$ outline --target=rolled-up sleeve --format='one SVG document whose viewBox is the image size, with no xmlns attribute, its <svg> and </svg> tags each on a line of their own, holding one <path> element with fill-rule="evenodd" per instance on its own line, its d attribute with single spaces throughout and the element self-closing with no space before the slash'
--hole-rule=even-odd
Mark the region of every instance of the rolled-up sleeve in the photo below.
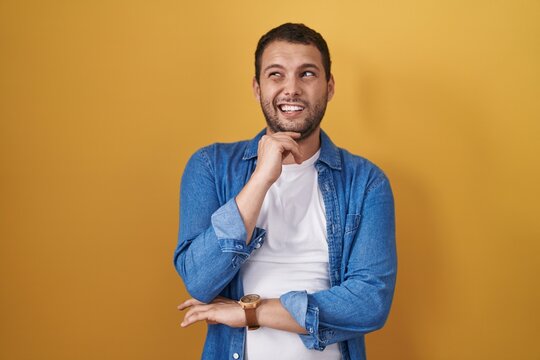
<svg viewBox="0 0 540 360">
<path fill-rule="evenodd" d="M 259 228 L 255 228 L 252 240 L 248 245 L 245 240 L 247 236 L 245 227 L 235 200 L 231 199 L 224 205 L 217 210 L 211 217 L 211 222 L 212 226 L 220 245 L 222 252 L 231 252 L 245 258 L 249 256 L 255 248 L 261 245 L 264 241 L 265 230 Z"/>
<path fill-rule="evenodd" d="M 289 312 L 298 324 L 302 325 L 307 330 L 308 334 L 299 334 L 300 337 L 307 349 L 324 350 L 325 346 L 322 342 L 318 335 L 319 330 L 318 319 L 318 309 L 309 306 L 308 301 L 308 296 L 306 291 L 293 291 L 283 294 L 280 298 L 281 303 Z"/>
</svg>

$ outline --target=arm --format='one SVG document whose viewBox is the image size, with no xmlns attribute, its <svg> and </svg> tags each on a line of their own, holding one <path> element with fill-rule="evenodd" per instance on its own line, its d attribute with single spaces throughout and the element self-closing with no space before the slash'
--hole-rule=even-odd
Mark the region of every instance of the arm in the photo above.
<svg viewBox="0 0 540 360">
<path fill-rule="evenodd" d="M 181 184 L 180 195 L 180 224 L 178 244 L 174 256 L 174 263 L 177 271 L 182 278 L 189 293 L 194 297 L 207 303 L 216 297 L 237 273 L 241 265 L 249 255 L 258 241 L 262 240 L 265 232 L 261 229 L 255 229 L 252 236 L 253 240 L 250 246 L 246 244 L 246 231 L 234 198 L 221 205 L 216 190 L 214 169 L 208 155 L 208 147 L 195 152 L 186 165 Z"/>
<path fill-rule="evenodd" d="M 309 334 L 300 336 L 306 347 L 322 350 L 327 345 L 352 338 L 382 328 L 389 313 L 394 290 L 397 266 L 395 239 L 394 204 L 391 189 L 387 179 L 383 176 L 375 182 L 366 195 L 361 215 L 361 223 L 355 234 L 352 251 L 348 260 L 343 282 L 338 286 L 311 294 L 301 291 L 290 292 L 281 296 L 280 300 L 283 305 L 301 326 L 308 330 Z"/>
<path fill-rule="evenodd" d="M 257 244 L 261 242 L 265 231 L 254 227 L 266 193 L 271 184 L 280 176 L 282 159 L 290 153 L 300 162 L 300 155 L 298 144 L 292 138 L 300 135 L 293 133 L 282 133 L 263 137 L 259 144 L 259 158 L 255 173 L 237 197 L 229 200 L 221 207 L 216 191 L 215 174 L 206 149 L 202 149 L 193 155 L 186 166 L 182 179 L 180 206 L 180 224 L 179 239 L 174 258 L 175 267 L 182 278 L 189 293 L 195 298 L 204 302 L 211 302 L 233 278 Z"/>
<path fill-rule="evenodd" d="M 300 164 L 302 161 L 302 156 L 298 145 L 294 139 L 298 138 L 301 134 L 292 132 L 284 132 L 274 134 L 270 136 L 266 135 L 261 138 L 258 148 L 258 161 L 257 166 L 252 176 L 246 185 L 238 195 L 236 201 L 248 235 L 252 233 L 257 220 L 266 194 L 273 183 L 278 179 L 281 174 L 283 161 L 289 154 L 294 157 L 295 161 Z"/>
<path fill-rule="evenodd" d="M 205 321 L 213 324 L 218 323 L 227 325 L 233 327 L 247 327 L 245 312 L 236 301 L 222 297 L 218 297 L 209 304 L 202 303 L 194 299 L 190 299 L 178 306 L 178 310 L 183 310 L 188 309 L 181 324 L 182 327 L 187 327 L 198 321 Z M 279 299 L 264 299 L 256 310 L 258 323 L 262 327 L 268 327 L 281 330 L 303 334 L 307 333 L 281 304 Z"/>
<path fill-rule="evenodd" d="M 394 229 L 394 212 L 393 199 L 388 181 L 384 179 L 372 188 L 367 197 L 362 215 L 363 219 L 360 229 L 355 236 L 355 242 L 343 283 L 326 290 L 310 294 L 300 291 L 286 293 L 279 299 L 266 299 L 257 309 L 257 318 L 261 326 L 298 333 L 307 348 L 322 350 L 328 345 L 340 341 L 344 341 L 362 334 L 378 329 L 383 326 L 389 312 L 395 283 L 396 267 L 396 259 Z M 244 311 L 237 302 L 226 299 L 220 299 L 210 304 L 202 304 L 191 299 L 178 306 L 179 310 L 187 309 L 182 326 L 189 326 L 195 322 L 205 320 L 212 323 L 220 323 L 235 327 L 247 326 Z"/>
</svg>

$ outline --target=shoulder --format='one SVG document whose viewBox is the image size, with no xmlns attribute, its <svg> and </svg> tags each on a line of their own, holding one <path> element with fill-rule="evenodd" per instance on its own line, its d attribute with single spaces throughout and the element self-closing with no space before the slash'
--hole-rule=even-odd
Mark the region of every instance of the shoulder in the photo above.
<svg viewBox="0 0 540 360">
<path fill-rule="evenodd" d="M 205 160 L 209 166 L 213 164 L 235 164 L 244 160 L 254 159 L 257 155 L 258 143 L 260 139 L 265 132 L 264 128 L 252 139 L 226 143 L 222 142 L 217 142 L 203 147 L 196 151 L 193 157 L 199 157 L 205 159 Z"/>
<path fill-rule="evenodd" d="M 340 156 L 343 175 L 351 181 L 362 183 L 368 192 L 379 185 L 384 182 L 389 182 L 388 178 L 383 170 L 376 164 L 370 160 L 362 156 L 354 154 L 343 148 L 338 148 Z"/>
<path fill-rule="evenodd" d="M 227 143 L 219 142 L 213 143 L 209 145 L 205 146 L 198 150 L 198 151 L 203 153 L 210 157 L 214 157 L 219 154 L 228 156 L 232 157 L 237 156 L 243 157 L 244 153 L 249 142 L 249 140 L 241 140 L 243 141 L 231 142 Z"/>
<path fill-rule="evenodd" d="M 352 153 L 346 149 L 336 146 L 328 135 L 323 131 L 321 131 L 321 154 L 319 160 L 329 166 L 333 171 L 335 179 L 342 182 L 346 188 L 353 188 L 359 190 L 368 190 L 387 180 L 386 176 L 382 169 L 366 158 Z"/>
<path fill-rule="evenodd" d="M 214 169 L 221 164 L 229 164 L 241 161 L 244 156 L 249 140 L 226 143 L 218 142 L 201 147 L 192 154 L 188 162 L 187 167 L 192 164 L 194 165 L 203 166 L 213 170 Z"/>
</svg>

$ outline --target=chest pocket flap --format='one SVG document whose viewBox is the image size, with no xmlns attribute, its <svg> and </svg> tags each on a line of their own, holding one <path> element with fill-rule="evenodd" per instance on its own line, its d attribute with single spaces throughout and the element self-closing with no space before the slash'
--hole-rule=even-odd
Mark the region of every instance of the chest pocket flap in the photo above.
<svg viewBox="0 0 540 360">
<path fill-rule="evenodd" d="M 347 234 L 355 231 L 358 227 L 360 223 L 361 215 L 357 214 L 347 214 L 346 218 L 345 229 L 345 234 Z"/>
</svg>

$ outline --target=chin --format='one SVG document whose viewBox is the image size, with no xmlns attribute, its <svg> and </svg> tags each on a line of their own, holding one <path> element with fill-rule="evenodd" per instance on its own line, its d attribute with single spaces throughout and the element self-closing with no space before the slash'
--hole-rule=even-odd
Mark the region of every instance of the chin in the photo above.
<svg viewBox="0 0 540 360">
<path fill-rule="evenodd" d="M 305 131 L 301 132 L 301 136 L 300 137 L 298 140 L 303 140 L 314 134 L 318 128 L 318 125 L 317 127 L 308 129 Z"/>
</svg>

